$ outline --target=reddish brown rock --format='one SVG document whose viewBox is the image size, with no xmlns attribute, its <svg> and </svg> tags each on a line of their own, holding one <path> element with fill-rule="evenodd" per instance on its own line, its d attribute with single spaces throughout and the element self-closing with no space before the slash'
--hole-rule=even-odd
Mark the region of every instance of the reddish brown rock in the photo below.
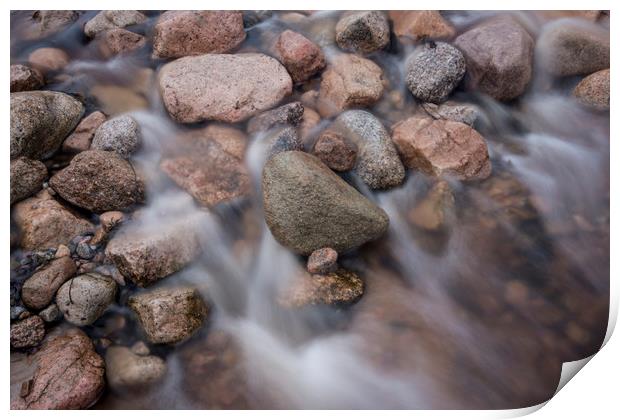
<svg viewBox="0 0 620 420">
<path fill-rule="evenodd" d="M 429 39 L 451 39 L 456 33 L 455 29 L 442 17 L 438 10 L 407 10 L 405 11 L 390 11 L 389 16 L 393 23 L 393 30 L 396 35 L 410 38 L 414 40 Z"/>
<path fill-rule="evenodd" d="M 35 90 L 41 88 L 44 84 L 44 79 L 42 74 L 37 70 L 21 64 L 18 64 L 10 66 L 10 92 L 15 92 Z"/>
<path fill-rule="evenodd" d="M 309 257 L 307 263 L 307 271 L 312 274 L 327 274 L 331 272 L 336 270 L 337 266 L 337 261 L 338 255 L 337 251 L 331 248 L 322 248 L 314 251 Z"/>
<path fill-rule="evenodd" d="M 95 111 L 82 119 L 71 135 L 64 140 L 62 150 L 71 153 L 78 153 L 89 149 L 96 130 L 102 123 L 106 121 L 106 116 L 100 111 Z"/>
<path fill-rule="evenodd" d="M 12 347 L 19 349 L 37 346 L 43 339 L 45 335 L 45 325 L 43 320 L 37 315 L 33 315 L 23 320 L 17 322 L 11 325 L 10 334 L 10 343 Z"/>
<path fill-rule="evenodd" d="M 201 11 L 168 11 L 162 14 L 154 28 L 153 41 L 153 57 L 158 58 L 174 58 L 192 55 L 199 55 L 209 53 L 226 53 L 231 51 L 241 44 L 246 36 L 243 25 L 243 16 L 241 12 L 231 11 L 216 11 L 205 10 Z"/>
<path fill-rule="evenodd" d="M 50 48 L 46 47 L 44 48 L 39 48 L 31 53 L 28 58 L 28 62 L 36 69 L 45 74 L 46 72 L 62 70 L 69 62 L 69 56 L 63 50 L 56 48 Z"/>
<path fill-rule="evenodd" d="M 109 212 L 105 212 L 100 215 L 100 222 L 102 227 L 105 232 L 109 232 L 124 221 L 125 217 L 123 213 L 119 211 L 111 211 Z"/>
<path fill-rule="evenodd" d="M 572 95 L 582 104 L 602 111 L 609 110 L 610 106 L 610 69 L 599 71 L 588 76 L 581 80 L 574 90 Z"/>
<path fill-rule="evenodd" d="M 438 176 L 449 175 L 461 180 L 474 180 L 487 178 L 491 173 L 491 165 L 485 140 L 479 133 L 465 124 L 447 120 L 435 120 L 431 118 L 415 116 L 394 125 L 392 136 L 404 164 L 410 168 L 419 170 L 429 175 Z"/>
<path fill-rule="evenodd" d="M 365 287 L 363 282 L 357 274 L 339 268 L 337 271 L 324 275 L 311 275 L 307 273 L 301 273 L 300 278 L 295 281 L 292 286 L 279 295 L 278 302 L 283 306 L 289 308 L 298 308 L 310 305 L 334 305 L 339 306 L 350 305 L 356 302 L 362 297 Z"/>
<path fill-rule="evenodd" d="M 324 68 L 326 64 L 324 55 L 320 47 L 299 33 L 289 30 L 285 30 L 279 37 L 275 46 L 278 58 L 287 69 L 295 83 L 305 82 Z"/>
<path fill-rule="evenodd" d="M 23 285 L 21 293 L 22 300 L 26 306 L 33 309 L 40 310 L 48 306 L 52 301 L 58 289 L 69 279 L 76 273 L 77 268 L 70 256 L 53 259 L 49 264 L 38 269 L 31 277 L 27 279 Z"/>
<path fill-rule="evenodd" d="M 104 379 L 105 365 L 103 359 L 94 351 L 94 347 L 90 339 L 81 330 L 73 329 L 62 335 L 47 341 L 36 355 L 38 365 L 30 386 L 27 392 L 11 402 L 11 409 L 84 409 L 93 405 L 104 390 L 105 383 Z"/>
<path fill-rule="evenodd" d="M 100 33 L 97 37 L 99 44 L 99 49 L 102 55 L 108 58 L 120 54 L 132 52 L 142 47 L 146 44 L 146 38 L 139 34 L 120 28 L 116 28 Z"/>
<path fill-rule="evenodd" d="M 28 197 L 39 191 L 42 187 L 42 185 L 48 174 L 46 166 L 42 162 L 24 157 L 22 157 L 10 161 L 10 203 L 12 204 Z"/>
<path fill-rule="evenodd" d="M 338 131 L 327 130 L 323 131 L 314 145 L 313 154 L 320 158 L 330 169 L 337 171 L 348 171 L 354 168 L 357 156 L 357 148 L 342 135 Z"/>
</svg>

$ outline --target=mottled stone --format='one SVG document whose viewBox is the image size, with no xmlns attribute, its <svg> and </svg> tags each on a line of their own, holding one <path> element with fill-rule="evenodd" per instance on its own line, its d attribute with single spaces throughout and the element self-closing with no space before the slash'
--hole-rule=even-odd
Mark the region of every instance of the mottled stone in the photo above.
<svg viewBox="0 0 620 420">
<path fill-rule="evenodd" d="M 277 57 L 286 68 L 294 83 L 303 83 L 319 72 L 325 67 L 326 63 L 324 55 L 320 47 L 299 33 L 289 30 L 285 30 L 279 36 L 275 46 Z"/>
<path fill-rule="evenodd" d="M 147 18 L 145 15 L 138 11 L 132 10 L 105 10 L 100 12 L 87 22 L 84 27 L 84 32 L 88 37 L 93 38 L 98 34 L 105 31 L 118 28 L 123 28 L 145 22 Z"/>
<path fill-rule="evenodd" d="M 582 104 L 595 109 L 603 111 L 609 110 L 610 106 L 610 69 L 605 69 L 592 74 L 582 79 L 573 91 L 573 96 Z"/>
<path fill-rule="evenodd" d="M 143 387 L 155 384 L 163 378 L 166 372 L 166 364 L 160 357 L 154 356 L 141 356 L 134 354 L 128 347 L 112 346 L 107 349 L 105 357 L 107 381 L 113 391 L 124 391 L 138 387 Z"/>
<path fill-rule="evenodd" d="M 80 326 L 90 325 L 98 319 L 114 301 L 117 289 L 116 282 L 110 277 L 104 276 L 98 273 L 93 272 L 91 273 L 83 274 L 72 279 L 63 284 L 58 291 L 56 298 L 57 304 L 65 319 L 75 325 Z"/>
<path fill-rule="evenodd" d="M 142 142 L 142 138 L 140 128 L 136 120 L 132 117 L 128 115 L 123 115 L 108 120 L 102 123 L 97 129 L 92 140 L 91 149 L 98 150 L 114 151 L 122 157 L 126 159 L 139 149 Z"/>
<path fill-rule="evenodd" d="M 120 28 L 116 28 L 105 31 L 97 35 L 98 46 L 101 53 L 104 57 L 109 58 L 121 54 L 127 54 L 143 47 L 146 43 L 146 38 L 139 34 Z"/>
<path fill-rule="evenodd" d="M 52 323 L 58 321 L 62 318 L 62 314 L 56 304 L 51 304 L 46 308 L 40 312 L 39 311 L 39 316 L 47 323 Z"/>
<path fill-rule="evenodd" d="M 43 184 L 48 174 L 46 166 L 42 162 L 24 157 L 21 157 L 10 161 L 10 201 L 11 205 L 16 202 L 25 199 L 41 190 Z"/>
<path fill-rule="evenodd" d="M 389 24 L 387 19 L 384 13 L 380 11 L 355 11 L 351 12 L 346 12 L 336 24 L 336 42 L 341 49 L 366 54 L 368 54 L 381 49 L 388 45 L 390 37 Z"/>
<path fill-rule="evenodd" d="M 292 308 L 297 308 L 316 305 L 324 305 L 347 306 L 356 302 L 362 297 L 365 287 L 363 282 L 357 274 L 341 269 L 340 269 L 334 272 L 324 275 L 303 273 L 295 282 L 278 297 L 279 303 L 285 307 Z"/>
<path fill-rule="evenodd" d="M 466 124 L 472 127 L 481 114 L 480 109 L 474 105 L 468 104 L 460 104 L 452 102 L 447 102 L 440 105 L 429 103 L 422 104 L 422 108 L 431 116 L 435 119 L 440 119 L 449 120 Z"/>
<path fill-rule="evenodd" d="M 40 268 L 29 278 L 24 283 L 22 289 L 22 300 L 27 307 L 37 310 L 40 310 L 46 307 L 52 302 L 57 291 L 62 285 L 76 273 L 77 268 L 70 256 L 65 256 L 53 260 L 47 265 Z"/>
<path fill-rule="evenodd" d="M 39 70 L 20 64 L 16 64 L 10 66 L 10 92 L 30 91 L 40 89 L 44 84 L 44 78 Z"/>
<path fill-rule="evenodd" d="M 10 341 L 11 347 L 18 349 L 33 347 L 38 345 L 43 339 L 45 335 L 45 325 L 43 321 L 39 316 L 34 315 L 11 325 L 10 334 Z"/>
<path fill-rule="evenodd" d="M 351 142 L 347 140 L 345 136 L 336 131 L 328 129 L 322 132 L 314 145 L 313 154 L 323 161 L 329 168 L 335 171 L 348 171 L 354 168 L 357 156 L 357 147 Z"/>
<path fill-rule="evenodd" d="M 334 249 L 328 248 L 322 248 L 312 252 L 308 259 L 307 264 L 307 271 L 312 274 L 327 274 L 331 272 L 336 270 L 337 266 L 337 262 L 338 254 Z"/>
<path fill-rule="evenodd" d="M 89 149 L 93 138 L 98 127 L 106 121 L 106 116 L 100 111 L 95 111 L 82 119 L 75 129 L 65 140 L 62 146 L 62 150 L 69 153 L 78 153 Z"/>
<path fill-rule="evenodd" d="M 293 102 L 262 113 L 250 119 L 247 125 L 247 132 L 250 134 L 254 134 L 261 131 L 266 131 L 274 127 L 281 125 L 285 125 L 298 126 L 303 118 L 304 112 L 304 106 L 299 102 Z"/>
<path fill-rule="evenodd" d="M 410 38 L 415 41 L 430 39 L 451 39 L 456 33 L 455 29 L 442 17 L 439 11 L 433 10 L 400 10 L 398 11 L 390 11 L 389 16 L 393 23 L 393 28 L 394 32 L 397 36 Z"/>
<path fill-rule="evenodd" d="M 31 17 L 35 27 L 31 33 L 29 38 L 40 38 L 47 37 L 62 31 L 78 19 L 79 15 L 78 11 L 68 10 L 36 10 Z"/>
<path fill-rule="evenodd" d="M 408 219 L 417 227 L 429 231 L 437 231 L 444 230 L 449 224 L 449 218 L 453 216 L 455 210 L 454 197 L 451 189 L 449 185 L 446 181 L 440 180 L 435 184 L 421 200 L 408 214 Z"/>
</svg>

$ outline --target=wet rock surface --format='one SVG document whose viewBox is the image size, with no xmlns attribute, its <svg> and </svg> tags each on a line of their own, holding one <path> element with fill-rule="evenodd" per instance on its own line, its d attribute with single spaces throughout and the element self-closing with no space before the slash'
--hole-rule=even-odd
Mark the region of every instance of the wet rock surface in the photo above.
<svg viewBox="0 0 620 420">
<path fill-rule="evenodd" d="M 11 204 L 24 199 L 38 192 L 42 187 L 42 185 L 48 174 L 46 166 L 40 161 L 30 159 L 23 157 L 11 161 L 10 166 L 10 202 Z"/>
<path fill-rule="evenodd" d="M 90 325 L 100 317 L 114 300 L 117 290 L 116 282 L 112 278 L 95 273 L 88 273 L 73 278 L 62 285 L 57 293 L 56 299 L 59 309 L 63 314 L 65 319 L 76 326 L 81 326 Z"/>
<path fill-rule="evenodd" d="M 93 38 L 102 32 L 119 28 L 123 28 L 143 23 L 147 19 L 145 15 L 138 11 L 132 10 L 106 10 L 100 12 L 87 22 L 84 27 L 84 32 L 86 36 Z"/>
<path fill-rule="evenodd" d="M 126 115 L 110 119 L 102 123 L 96 130 L 91 145 L 91 149 L 98 150 L 112 151 L 117 153 L 122 157 L 126 159 L 139 149 L 141 145 L 141 135 L 140 128 L 136 120 L 130 116 Z"/>
<path fill-rule="evenodd" d="M 150 356 L 146 355 L 142 356 L 135 354 L 128 347 L 114 346 L 107 349 L 105 357 L 107 382 L 113 390 L 121 392 L 134 388 L 147 386 L 155 384 L 161 380 L 166 372 L 166 365 L 163 359 L 156 356 Z"/>
<path fill-rule="evenodd" d="M 71 153 L 78 153 L 90 149 L 91 143 L 95 133 L 99 126 L 105 122 L 106 118 L 105 114 L 99 111 L 96 111 L 83 118 L 72 133 L 67 137 L 63 143 L 62 148 L 63 151 Z"/>
<path fill-rule="evenodd" d="M 21 294 L 23 302 L 30 308 L 40 310 L 49 305 L 52 301 L 58 289 L 69 279 L 76 273 L 77 268 L 72 259 L 68 256 L 64 256 L 53 260 L 47 265 L 42 267 L 26 280 L 22 288 Z"/>
<path fill-rule="evenodd" d="M 44 84 L 44 79 L 42 74 L 37 70 L 21 64 L 11 65 L 10 72 L 10 91 L 12 92 L 29 91 L 41 88 Z"/>
<path fill-rule="evenodd" d="M 325 274 L 329 273 L 333 271 L 337 268 L 337 263 L 338 253 L 334 250 L 330 248 L 322 248 L 312 252 L 308 259 L 307 266 L 307 271 L 312 274 Z"/>
<path fill-rule="evenodd" d="M 304 106 L 299 102 L 293 102 L 262 113 L 250 119 L 247 125 L 247 130 L 249 134 L 254 134 L 261 131 L 265 131 L 278 126 L 285 125 L 298 126 L 300 123 L 304 115 Z"/>
<path fill-rule="evenodd" d="M 353 169 L 357 158 L 357 148 L 352 142 L 348 141 L 346 137 L 338 132 L 333 130 L 324 130 L 315 143 L 313 149 L 313 154 L 323 161 L 329 168 L 335 171 L 347 171 Z"/>
<path fill-rule="evenodd" d="M 61 70 L 69 63 L 69 57 L 66 52 L 58 48 L 45 47 L 43 48 L 39 48 L 32 52 L 28 57 L 28 61 L 31 66 L 44 74 Z"/>
<path fill-rule="evenodd" d="M 610 104 L 610 69 L 601 70 L 586 77 L 580 81 L 573 91 L 573 95 L 578 101 L 586 106 L 602 111 L 609 110 Z"/>
<path fill-rule="evenodd" d="M 389 16 L 393 23 L 393 31 L 397 36 L 410 38 L 414 40 L 429 39 L 448 39 L 453 37 L 456 33 L 454 27 L 441 16 L 440 12 L 432 10 L 409 10 L 405 11 L 390 11 Z"/>
<path fill-rule="evenodd" d="M 389 43 L 389 23 L 384 13 L 380 11 L 361 11 L 359 12 L 346 12 L 341 18 L 336 25 L 336 41 L 339 47 L 347 51 L 353 51 L 365 54 L 368 54 L 383 48 Z"/>
<path fill-rule="evenodd" d="M 340 269 L 332 273 L 323 275 L 317 274 L 313 275 L 305 274 L 280 296 L 279 301 L 283 306 L 293 308 L 298 308 L 310 305 L 334 305 L 339 306 L 352 304 L 358 301 L 362 296 L 364 292 L 364 283 L 355 273 Z"/>
<path fill-rule="evenodd" d="M 43 320 L 38 316 L 34 315 L 11 325 L 10 336 L 10 342 L 12 347 L 20 349 L 23 348 L 27 348 L 36 346 L 43 340 L 45 333 L 45 326 Z"/>
<path fill-rule="evenodd" d="M 112 57 L 119 54 L 128 53 L 141 48 L 146 44 L 146 38 L 142 35 L 120 28 L 107 30 L 97 35 L 97 39 L 99 43 L 99 49 L 104 57 Z"/>
<path fill-rule="evenodd" d="M 301 83 L 306 81 L 319 72 L 326 66 L 325 57 L 320 47 L 299 33 L 289 30 L 285 30 L 279 35 L 275 48 L 279 59 L 286 68 L 290 75 L 294 83 Z"/>
<path fill-rule="evenodd" d="M 32 15 L 32 20 L 35 24 L 35 28 L 30 35 L 31 38 L 39 38 L 49 36 L 59 32 L 65 29 L 76 21 L 79 16 L 78 12 L 71 10 L 35 10 Z"/>
</svg>

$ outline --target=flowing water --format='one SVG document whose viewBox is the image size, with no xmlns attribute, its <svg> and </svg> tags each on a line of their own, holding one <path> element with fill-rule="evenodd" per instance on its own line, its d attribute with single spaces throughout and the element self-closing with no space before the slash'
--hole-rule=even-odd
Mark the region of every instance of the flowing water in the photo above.
<svg viewBox="0 0 620 420">
<path fill-rule="evenodd" d="M 156 346 L 151 351 L 166 358 L 168 372 L 163 383 L 131 394 L 106 393 L 94 408 L 515 408 L 536 404 L 554 395 L 563 362 L 585 357 L 599 349 L 606 331 L 609 296 L 609 114 L 591 113 L 569 98 L 575 80 L 553 81 L 536 70 L 528 93 L 515 102 L 505 104 L 458 88 L 452 99 L 477 105 L 481 115 L 475 126 L 488 143 L 494 174 L 484 182 L 466 183 L 448 180 L 455 197 L 454 213 L 441 233 L 416 229 L 408 216 L 432 185 L 432 179 L 410 170 L 403 186 L 387 191 L 370 191 L 351 173 L 343 177 L 389 213 L 390 225 L 388 235 L 340 258 L 340 264 L 359 273 L 367 286 L 362 300 L 348 308 L 313 307 L 302 310 L 283 309 L 275 300 L 276 292 L 290 283 L 305 262 L 278 244 L 267 229 L 262 213 L 260 175 L 264 161 L 260 133 L 252 138 L 245 158 L 255 187 L 247 202 L 222 206 L 211 212 L 203 209 L 158 170 L 163 151 L 175 147 L 175 136 L 185 129 L 168 118 L 152 76 L 163 62 L 153 62 L 147 50 L 102 62 L 80 28 L 95 12 L 86 12 L 70 29 L 41 41 L 22 40 L 27 14 L 12 13 L 11 61 L 23 62 L 32 50 L 45 45 L 63 48 L 71 57 L 71 64 L 45 88 L 79 95 L 87 105 L 87 113 L 98 108 L 109 114 L 129 112 L 140 124 L 145 144 L 134 159 L 146 175 L 148 200 L 137 219 L 123 229 L 161 229 L 163 222 L 193 218 L 199 220 L 202 255 L 196 262 L 160 283 L 195 284 L 213 304 L 209 324 L 190 340 L 176 347 Z M 320 12 L 308 17 L 282 12 L 249 29 L 239 52 L 269 51 L 269 46 L 284 27 L 299 31 L 323 46 L 328 62 L 337 52 L 332 33 L 338 13 Z M 403 64 L 414 45 L 404 45 L 393 39 L 388 49 L 370 56 L 384 71 L 389 86 L 380 102 L 370 110 L 388 127 L 413 113 L 417 106 L 405 86 Z M 124 302 L 135 288 L 126 286 L 116 306 L 86 330 L 92 338 L 105 338 L 128 346 L 143 338 Z M 444 15 L 461 31 L 490 12 L 449 12 Z M 545 20 L 531 13 L 516 14 L 535 37 Z M 318 88 L 318 78 L 296 89 L 290 100 L 297 100 L 304 91 Z M 133 30 L 149 35 L 157 13 L 150 13 L 151 20 Z M 71 156 L 56 156 L 54 166 L 60 169 Z M 323 120 L 315 131 L 329 123 Z"/>
</svg>

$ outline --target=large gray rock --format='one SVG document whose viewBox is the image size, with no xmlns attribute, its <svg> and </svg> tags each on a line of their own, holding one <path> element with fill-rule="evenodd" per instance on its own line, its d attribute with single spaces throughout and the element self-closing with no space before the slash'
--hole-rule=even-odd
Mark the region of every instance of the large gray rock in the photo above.
<svg viewBox="0 0 620 420">
<path fill-rule="evenodd" d="M 10 203 L 12 204 L 28 197 L 39 191 L 42 187 L 43 182 L 47 177 L 48 173 L 46 167 L 41 161 L 33 160 L 23 157 L 10 161 Z"/>
<path fill-rule="evenodd" d="M 131 10 L 105 10 L 100 12 L 87 22 L 84 27 L 84 32 L 88 37 L 93 38 L 100 33 L 111 29 L 122 28 L 142 23 L 146 21 L 147 17 L 139 11 Z"/>
<path fill-rule="evenodd" d="M 345 50 L 366 54 L 382 49 L 389 43 L 390 33 L 388 20 L 384 13 L 380 11 L 356 11 L 354 12 L 346 12 L 336 25 L 336 41 L 339 47 Z"/>
<path fill-rule="evenodd" d="M 166 372 L 166 364 L 160 357 L 154 356 L 142 356 L 135 354 L 127 347 L 113 346 L 107 349 L 105 357 L 107 382 L 114 391 L 125 391 L 133 388 L 151 385 L 162 379 Z"/>
<path fill-rule="evenodd" d="M 99 126 L 96 131 L 91 144 L 91 149 L 98 150 L 114 151 L 124 158 L 128 158 L 141 146 L 141 134 L 139 125 L 132 116 L 124 115 L 107 120 Z"/>
<path fill-rule="evenodd" d="M 335 121 L 331 128 L 342 133 L 346 138 L 356 145 L 358 150 L 356 163 L 353 169 L 368 186 L 373 189 L 387 189 L 401 184 L 404 180 L 405 170 L 394 144 L 388 132 L 377 118 L 369 112 L 357 110 L 343 112 Z"/>
<path fill-rule="evenodd" d="M 264 167 L 262 179 L 263 201 L 266 223 L 277 241 L 299 254 L 308 255 L 320 248 L 330 247 L 339 252 L 344 252 L 376 239 L 386 232 L 389 222 L 387 214 L 339 177 L 315 156 L 299 151 L 290 151 L 277 154 L 270 159 Z"/>
<path fill-rule="evenodd" d="M 79 275 L 63 284 L 58 291 L 56 298 L 57 304 L 65 319 L 75 325 L 80 326 L 90 325 L 100 317 L 114 300 L 117 289 L 117 285 L 114 279 L 95 272 Z"/>
<path fill-rule="evenodd" d="M 10 153 L 11 159 L 24 156 L 36 159 L 43 159 L 49 157 L 59 148 L 63 141 L 79 122 L 85 108 L 80 102 L 68 95 L 60 92 L 45 91 L 11 92 L 10 101 Z"/>
</svg>

